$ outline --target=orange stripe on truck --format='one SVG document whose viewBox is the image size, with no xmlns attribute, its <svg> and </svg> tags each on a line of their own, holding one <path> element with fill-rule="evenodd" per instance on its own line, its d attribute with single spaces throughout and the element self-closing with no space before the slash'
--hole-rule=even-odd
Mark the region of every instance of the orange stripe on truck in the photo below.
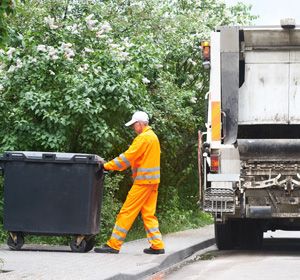
<svg viewBox="0 0 300 280">
<path fill-rule="evenodd" d="M 212 137 L 212 141 L 220 141 L 221 139 L 221 105 L 220 101 L 213 101 L 212 104 L 212 116 L 211 120 Z"/>
</svg>

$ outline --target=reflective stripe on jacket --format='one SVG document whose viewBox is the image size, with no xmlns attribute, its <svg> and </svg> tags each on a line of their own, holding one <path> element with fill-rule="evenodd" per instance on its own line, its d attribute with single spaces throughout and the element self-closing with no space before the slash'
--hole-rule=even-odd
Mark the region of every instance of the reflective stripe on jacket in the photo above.
<svg viewBox="0 0 300 280">
<path fill-rule="evenodd" d="M 131 145 L 128 150 L 121 154 L 117 157 L 105 164 L 104 167 L 107 170 L 116 170 L 121 171 L 126 169 L 131 166 L 132 172 L 132 176 L 134 180 L 134 184 L 158 184 L 160 181 L 160 146 L 158 138 L 149 125 L 143 131 L 143 132 L 136 137 Z"/>
</svg>

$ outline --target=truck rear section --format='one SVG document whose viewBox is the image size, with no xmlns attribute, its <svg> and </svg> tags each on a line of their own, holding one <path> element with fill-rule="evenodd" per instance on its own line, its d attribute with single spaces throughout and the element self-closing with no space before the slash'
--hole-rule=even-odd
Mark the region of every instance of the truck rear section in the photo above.
<svg viewBox="0 0 300 280">
<path fill-rule="evenodd" d="M 260 247 L 264 231 L 277 229 L 300 230 L 300 29 L 292 23 L 281 26 L 265 27 L 221 27 L 211 34 L 210 49 L 210 88 L 208 96 L 208 114 L 206 138 L 202 148 L 204 181 L 202 188 L 204 210 L 213 214 L 215 218 L 215 232 L 216 242 L 219 249 L 246 248 L 251 249 Z"/>
</svg>

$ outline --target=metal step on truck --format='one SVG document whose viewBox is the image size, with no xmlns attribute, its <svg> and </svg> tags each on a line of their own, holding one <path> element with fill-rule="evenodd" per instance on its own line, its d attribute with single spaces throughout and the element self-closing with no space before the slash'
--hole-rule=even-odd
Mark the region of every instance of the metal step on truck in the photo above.
<svg viewBox="0 0 300 280">
<path fill-rule="evenodd" d="M 203 179 L 201 186 L 203 209 L 207 212 L 212 213 L 215 219 L 215 237 L 217 246 L 220 250 L 240 248 L 247 249 L 255 249 L 261 246 L 264 232 L 270 230 L 300 230 L 300 26 L 296 26 L 294 19 L 284 19 L 279 26 L 254 26 L 250 27 L 232 26 L 218 27 L 211 35 L 210 42 L 202 42 L 203 60 L 204 66 L 210 70 L 210 82 L 208 95 L 208 116 L 206 126 L 207 130 L 203 135 L 203 142 L 200 146 L 201 164 Z"/>
</svg>

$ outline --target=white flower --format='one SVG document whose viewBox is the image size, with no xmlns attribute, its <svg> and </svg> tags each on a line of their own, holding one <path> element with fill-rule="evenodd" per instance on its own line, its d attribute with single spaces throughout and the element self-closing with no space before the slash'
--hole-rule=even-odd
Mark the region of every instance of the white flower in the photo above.
<svg viewBox="0 0 300 280">
<path fill-rule="evenodd" d="M 90 107 L 91 103 L 91 99 L 90 98 L 86 98 L 85 103 L 87 106 L 88 107 Z"/>
<path fill-rule="evenodd" d="M 72 44 L 70 43 L 62 43 L 61 48 L 62 50 L 67 49 L 72 47 Z"/>
<path fill-rule="evenodd" d="M 59 58 L 57 54 L 58 54 L 58 50 L 53 47 L 54 46 L 38 45 L 37 48 L 37 50 L 43 52 L 48 53 L 50 59 L 55 60 L 57 60 Z M 34 57 L 31 61 L 31 62 L 35 63 L 37 61 Z"/>
<path fill-rule="evenodd" d="M 190 58 L 188 60 L 189 64 L 190 63 L 194 66 L 198 64 Z"/>
<path fill-rule="evenodd" d="M 50 75 L 56 75 L 54 74 L 56 73 L 51 70 L 49 70 Z"/>
<path fill-rule="evenodd" d="M 71 33 L 75 35 L 78 34 L 79 34 L 78 25 L 79 24 L 72 24 L 74 25 L 68 26 L 66 28 L 67 30 L 71 32 Z"/>
<path fill-rule="evenodd" d="M 188 39 L 184 38 L 180 40 L 180 43 L 183 45 L 189 45 L 190 41 Z"/>
<path fill-rule="evenodd" d="M 91 19 L 94 17 L 94 14 L 92 14 L 88 16 L 85 19 L 85 21 L 89 30 L 94 31 L 96 31 L 98 29 L 96 25 L 97 25 L 98 21 L 99 20 L 95 20 Z"/>
<path fill-rule="evenodd" d="M 78 71 L 82 73 L 87 71 L 89 66 L 88 64 L 85 64 L 81 66 L 78 68 Z"/>
<path fill-rule="evenodd" d="M 102 69 L 99 65 L 99 67 L 93 69 L 95 74 L 98 75 L 100 71 L 101 73 Z"/>
<path fill-rule="evenodd" d="M 74 56 L 75 56 L 75 52 L 71 49 L 72 45 L 71 43 L 62 43 L 61 48 L 63 50 L 64 54 L 64 56 L 67 60 L 72 61 Z"/>
<path fill-rule="evenodd" d="M 71 49 L 65 49 L 65 53 L 64 54 L 67 60 L 73 60 L 73 58 L 75 55 L 74 51 Z"/>
<path fill-rule="evenodd" d="M 59 58 L 58 55 L 58 50 L 56 49 L 52 46 L 48 46 L 47 49 L 49 57 L 51 60 L 57 60 Z"/>
<path fill-rule="evenodd" d="M 96 37 L 98 38 L 102 38 L 107 36 L 105 34 L 104 36 L 104 31 L 102 30 L 100 30 L 96 32 Z"/>
<path fill-rule="evenodd" d="M 6 53 L 9 59 L 12 59 L 13 55 L 16 51 L 16 49 L 12 47 L 10 48 L 9 49 Z"/>
<path fill-rule="evenodd" d="M 48 16 L 44 18 L 44 22 L 48 25 L 50 29 L 56 29 L 60 26 L 54 24 L 54 20 L 56 19 L 49 17 L 51 16 Z"/>
<path fill-rule="evenodd" d="M 91 20 L 94 16 L 94 14 L 91 14 L 85 18 L 86 22 L 88 20 Z"/>
<path fill-rule="evenodd" d="M 156 64 L 156 68 L 159 69 L 163 68 L 163 65 L 161 64 Z"/>
<path fill-rule="evenodd" d="M 4 69 L 6 69 L 6 64 L 0 62 L 0 74 L 3 73 L 4 73 Z M 6 73 L 6 70 L 5 71 Z"/>
<path fill-rule="evenodd" d="M 145 77 L 142 79 L 142 82 L 145 84 L 149 84 L 150 82 L 150 80 Z"/>
<path fill-rule="evenodd" d="M 104 22 L 101 27 L 100 29 L 105 33 L 111 31 L 112 29 L 111 25 L 107 22 Z"/>
<path fill-rule="evenodd" d="M 120 45 L 118 44 L 110 44 L 110 46 L 112 49 L 116 49 L 120 47 Z"/>
<path fill-rule="evenodd" d="M 124 45 L 126 48 L 130 48 L 131 47 L 135 45 L 129 42 L 129 38 L 127 36 L 124 40 Z"/>
<path fill-rule="evenodd" d="M 85 47 L 84 50 L 85 53 L 93 53 L 94 51 L 95 50 Z"/>
<path fill-rule="evenodd" d="M 128 58 L 129 54 L 128 52 L 123 52 L 123 51 L 119 53 L 119 56 L 122 58 Z"/>
<path fill-rule="evenodd" d="M 195 97 L 191 97 L 190 102 L 192 103 L 196 103 L 197 102 L 197 98 Z"/>
<path fill-rule="evenodd" d="M 4 89 L 4 87 L 1 83 L 0 85 L 0 91 L 3 91 Z"/>
<path fill-rule="evenodd" d="M 46 52 L 47 52 L 47 47 L 44 45 L 38 45 L 37 47 L 37 51 Z"/>
<path fill-rule="evenodd" d="M 16 68 L 18 69 L 22 67 L 23 65 L 22 61 L 18 58 L 16 61 Z"/>
<path fill-rule="evenodd" d="M 98 22 L 98 20 L 90 20 L 86 22 L 89 30 L 94 31 L 96 31 L 97 30 L 97 26 L 96 25 Z"/>
<path fill-rule="evenodd" d="M 145 3 L 143 1 L 139 1 L 139 2 L 132 3 L 131 6 L 135 6 L 142 9 L 145 7 Z"/>
<path fill-rule="evenodd" d="M 14 65 L 11 65 L 8 70 L 7 72 L 10 73 L 14 72 L 16 68 Z"/>
<path fill-rule="evenodd" d="M 53 56 L 57 54 L 58 52 L 53 46 L 49 46 L 48 49 L 48 54 L 51 56 Z"/>
<path fill-rule="evenodd" d="M 169 18 L 170 17 L 170 13 L 166 12 L 163 14 L 164 19 L 165 18 Z"/>
<path fill-rule="evenodd" d="M 104 34 L 112 30 L 111 26 L 108 22 L 104 22 L 100 27 L 100 28 L 96 33 L 96 37 L 98 38 L 102 38 L 107 36 Z"/>
<path fill-rule="evenodd" d="M 197 82 L 199 83 L 195 83 L 197 84 L 195 85 L 198 90 L 201 90 L 203 86 L 203 83 L 201 82 Z"/>
<path fill-rule="evenodd" d="M 50 57 L 52 60 L 56 60 L 60 58 L 58 57 L 60 56 L 54 55 Z"/>
<path fill-rule="evenodd" d="M 0 49 L 0 55 L 5 55 L 5 51 L 2 49 Z"/>
</svg>

